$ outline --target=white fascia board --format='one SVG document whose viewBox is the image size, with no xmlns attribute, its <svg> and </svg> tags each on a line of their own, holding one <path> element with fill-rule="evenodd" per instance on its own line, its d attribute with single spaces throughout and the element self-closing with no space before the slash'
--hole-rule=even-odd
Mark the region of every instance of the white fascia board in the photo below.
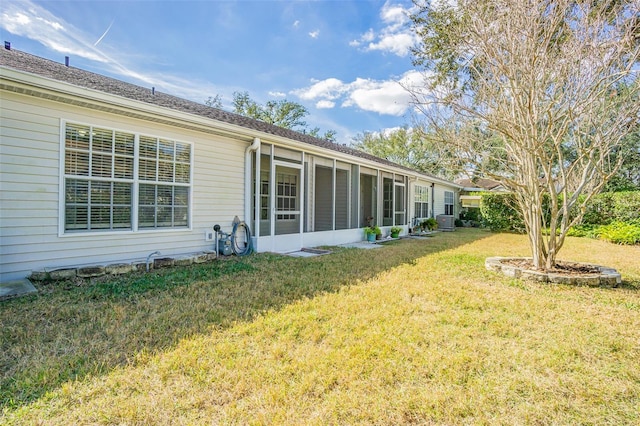
<svg viewBox="0 0 640 426">
<path fill-rule="evenodd" d="M 29 88 L 30 90 L 44 94 L 48 93 L 60 99 L 67 99 L 71 101 L 75 99 L 81 99 L 88 103 L 103 104 L 126 113 L 134 111 L 141 115 L 146 115 L 150 117 L 162 118 L 164 121 L 178 123 L 187 123 L 200 128 L 204 131 L 211 130 L 231 136 L 246 138 L 248 142 L 253 141 L 254 136 L 257 132 L 245 127 L 168 108 L 111 94 L 98 90 L 79 86 L 53 79 L 0 66 L 0 81 L 10 87 L 12 86 L 19 89 Z"/>
</svg>

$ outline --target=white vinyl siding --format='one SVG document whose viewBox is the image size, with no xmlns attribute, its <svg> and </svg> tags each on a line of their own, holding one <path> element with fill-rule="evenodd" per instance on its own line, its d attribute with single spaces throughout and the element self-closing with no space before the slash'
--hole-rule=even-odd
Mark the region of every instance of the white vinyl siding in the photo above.
<svg viewBox="0 0 640 426">
<path fill-rule="evenodd" d="M 242 217 L 244 210 L 244 152 L 247 142 L 156 123 L 128 118 L 14 93 L 2 91 L 2 111 L 0 115 L 0 180 L 2 188 L 0 192 L 0 281 L 24 278 L 33 270 L 136 261 L 144 261 L 149 253 L 158 250 L 167 256 L 211 250 L 213 245 L 204 239 L 205 230 L 210 230 L 217 222 L 226 231 L 230 231 L 235 214 Z M 65 133 L 63 118 L 72 123 L 90 123 L 96 127 L 143 135 L 154 135 L 167 140 L 192 142 L 191 228 L 147 229 L 143 232 L 101 230 L 99 235 L 92 232 L 64 233 L 64 216 L 60 217 L 60 206 L 64 204 L 64 177 L 61 173 L 61 132 Z"/>
</svg>

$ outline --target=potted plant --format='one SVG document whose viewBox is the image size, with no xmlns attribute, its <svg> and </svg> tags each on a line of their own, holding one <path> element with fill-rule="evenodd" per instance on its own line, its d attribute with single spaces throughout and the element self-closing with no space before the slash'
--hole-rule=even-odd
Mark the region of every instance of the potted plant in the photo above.
<svg viewBox="0 0 640 426">
<path fill-rule="evenodd" d="M 424 220 L 420 223 L 420 225 L 423 230 L 427 230 L 432 231 L 438 228 L 437 220 L 433 218 L 429 218 Z"/>
<path fill-rule="evenodd" d="M 366 240 L 370 242 L 374 242 L 376 238 L 376 229 L 377 227 L 368 226 L 364 228 L 364 231 Z"/>
<path fill-rule="evenodd" d="M 390 231 L 392 239 L 393 238 L 398 238 L 400 233 L 402 230 L 402 228 L 395 226 L 393 227 L 392 227 Z"/>
<path fill-rule="evenodd" d="M 380 240 L 382 237 L 382 233 L 381 229 L 377 226 L 374 226 L 375 234 L 375 238 L 376 240 Z"/>
</svg>

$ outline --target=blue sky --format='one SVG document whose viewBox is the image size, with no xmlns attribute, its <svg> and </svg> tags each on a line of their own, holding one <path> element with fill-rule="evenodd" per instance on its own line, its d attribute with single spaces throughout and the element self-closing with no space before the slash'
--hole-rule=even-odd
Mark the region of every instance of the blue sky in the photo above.
<svg viewBox="0 0 640 426">
<path fill-rule="evenodd" d="M 271 99 L 287 99 L 304 105 L 310 112 L 306 119 L 309 126 L 336 130 L 339 143 L 350 143 L 353 136 L 364 131 L 378 131 L 411 123 L 410 97 L 399 82 L 405 85 L 420 83 L 421 76 L 412 65 L 409 49 L 415 42 L 408 17 L 412 6 L 410 1 L 62 1 L 20 1 L 2 0 L 1 25 L 3 40 L 12 42 L 12 48 L 61 62 L 70 55 L 71 65 L 203 103 L 210 96 L 221 95 L 226 109 L 230 109 L 233 91 L 248 91 L 252 98 L 261 103 Z"/>
</svg>

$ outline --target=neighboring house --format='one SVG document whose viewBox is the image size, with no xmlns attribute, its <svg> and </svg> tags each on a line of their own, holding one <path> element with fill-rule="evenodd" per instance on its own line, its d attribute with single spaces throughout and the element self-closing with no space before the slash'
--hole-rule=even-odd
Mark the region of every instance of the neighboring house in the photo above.
<svg viewBox="0 0 640 426">
<path fill-rule="evenodd" d="M 415 219 L 455 213 L 460 185 L 420 173 L 351 148 L 196 103 L 17 51 L 8 48 L 0 50 L 1 143 L 0 150 L 0 282 L 24 278 L 33 271 L 143 260 L 155 250 L 168 257 L 214 249 L 210 230 L 217 223 L 230 232 L 234 216 L 246 221 L 252 231 L 256 251 L 286 252 L 322 245 L 334 245 L 362 240 L 368 217 L 387 231 L 393 224 L 407 229 Z"/>
<path fill-rule="evenodd" d="M 461 207 L 466 208 L 480 208 L 481 196 L 479 195 L 470 195 L 470 193 L 479 192 L 506 192 L 506 190 L 501 183 L 492 179 L 484 178 L 477 178 L 473 179 L 460 179 L 455 182 L 463 187 L 462 193 L 459 197 Z"/>
</svg>

